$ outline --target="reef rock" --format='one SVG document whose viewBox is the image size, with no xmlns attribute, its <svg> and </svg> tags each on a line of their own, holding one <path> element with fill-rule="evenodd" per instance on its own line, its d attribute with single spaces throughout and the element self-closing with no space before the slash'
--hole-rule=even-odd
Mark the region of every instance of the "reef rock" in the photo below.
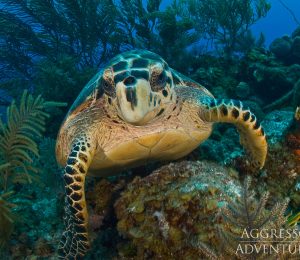
<svg viewBox="0 0 300 260">
<path fill-rule="evenodd" d="M 235 90 L 235 93 L 238 98 L 245 99 L 247 96 L 248 98 L 249 92 L 250 94 L 250 89 L 249 85 L 245 82 L 240 82 L 237 86 Z"/>
<path fill-rule="evenodd" d="M 201 144 L 197 150 L 200 154 L 200 158 L 210 160 L 216 161 L 224 165 L 231 162 L 234 158 L 239 157 L 243 155 L 243 149 L 239 143 L 239 136 L 235 128 L 230 126 L 221 125 L 217 125 L 215 128 L 212 136 L 202 144 Z"/>
<path fill-rule="evenodd" d="M 281 37 L 283 38 L 278 38 L 273 41 L 270 46 L 270 51 L 275 54 L 278 58 L 283 58 L 290 54 L 290 53 L 292 47 L 291 43 L 288 38 L 289 37 Z"/>
<path fill-rule="evenodd" d="M 204 161 L 190 162 L 185 161 L 177 163 L 171 163 L 160 168 L 145 178 L 137 177 L 127 187 L 115 204 L 115 209 L 118 220 L 118 229 L 121 234 L 132 241 L 130 248 L 135 248 L 136 255 L 130 255 L 130 259 L 194 259 L 202 256 L 200 251 L 193 245 L 193 241 L 197 240 L 210 245 L 215 248 L 219 243 L 216 231 L 214 225 L 221 221 L 216 216 L 217 212 L 224 204 L 225 196 L 230 196 L 233 200 L 240 196 L 241 188 L 237 179 L 238 175 L 236 171 L 218 165 L 214 163 Z M 122 250 L 118 253 L 123 257 L 128 257 L 128 250 Z"/>
<path fill-rule="evenodd" d="M 300 36 L 298 36 L 294 38 L 293 43 L 291 48 L 291 52 L 294 59 L 297 59 L 297 61 L 300 61 Z"/>
<path fill-rule="evenodd" d="M 263 119 L 265 115 L 262 109 L 260 104 L 258 103 L 261 103 L 261 100 L 260 100 L 254 96 L 250 98 L 255 99 L 253 100 L 245 100 L 244 99 L 243 104 L 245 107 L 249 107 L 251 110 L 256 116 L 259 120 L 261 120 Z"/>
<path fill-rule="evenodd" d="M 290 64 L 300 63 L 300 27 L 299 27 L 292 33 L 291 37 L 287 36 L 285 36 L 276 39 L 271 43 L 269 48 L 272 53 L 279 59 Z"/>
<path fill-rule="evenodd" d="M 292 34 L 292 38 L 297 38 L 295 37 L 300 36 L 300 26 L 298 26 L 294 31 Z"/>
<path fill-rule="evenodd" d="M 270 144 L 274 144 L 279 142 L 282 141 L 288 130 L 292 124 L 294 115 L 293 111 L 287 111 L 275 110 L 266 115 L 262 123 L 265 132 L 268 138 L 268 143 Z"/>
<path fill-rule="evenodd" d="M 300 77 L 300 68 L 299 64 L 295 64 L 287 66 L 280 65 L 273 67 L 266 66 L 262 64 L 255 64 L 253 75 L 255 80 L 254 88 L 259 95 L 265 102 L 269 103 L 280 98 L 284 95 L 290 90 L 292 90 L 295 83 Z"/>
<path fill-rule="evenodd" d="M 300 158 L 300 129 L 296 115 L 293 121 L 294 111 L 274 111 L 268 115 L 268 118 L 272 119 L 273 125 L 270 121 L 268 125 L 265 129 L 269 134 L 269 146 L 268 153 L 264 169 L 265 174 L 261 176 L 264 180 L 259 183 L 266 182 L 266 189 L 270 191 L 270 196 L 275 200 L 281 200 L 288 197 L 290 200 L 290 208 L 294 211 L 298 211 L 300 201 L 299 188 Z"/>
<path fill-rule="evenodd" d="M 293 97 L 292 104 L 294 107 L 299 106 L 300 106 L 300 79 L 295 83 L 293 91 Z"/>
</svg>

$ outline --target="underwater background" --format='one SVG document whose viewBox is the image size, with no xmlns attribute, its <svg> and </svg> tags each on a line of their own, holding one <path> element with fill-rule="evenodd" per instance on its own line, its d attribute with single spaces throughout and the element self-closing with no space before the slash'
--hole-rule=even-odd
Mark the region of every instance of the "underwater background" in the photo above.
<svg viewBox="0 0 300 260">
<path fill-rule="evenodd" d="M 65 194 L 62 167 L 56 163 L 55 146 L 58 130 L 70 107 L 87 82 L 114 56 L 124 51 L 135 49 L 144 49 L 157 53 L 173 68 L 203 85 L 217 98 L 230 98 L 240 100 L 251 109 L 264 127 L 269 147 L 265 167 L 260 170 L 254 169 L 248 161 L 235 128 L 226 124 L 216 124 L 211 137 L 185 158 L 169 163 L 155 163 L 128 170 L 109 178 L 88 178 L 85 188 L 89 214 L 89 231 L 93 246 L 84 259 L 240 259 L 246 255 L 236 255 L 237 241 L 246 227 L 279 229 L 289 227 L 299 229 L 300 209 L 300 2 L 296 0 L 183 0 L 170 1 L 149 0 L 0 0 L 0 259 L 57 259 L 56 249 L 64 229 L 63 219 Z M 254 252 L 245 259 L 300 259 L 300 254 L 263 255 Z M 300 237 L 296 237 L 290 244 L 300 245 Z"/>
</svg>

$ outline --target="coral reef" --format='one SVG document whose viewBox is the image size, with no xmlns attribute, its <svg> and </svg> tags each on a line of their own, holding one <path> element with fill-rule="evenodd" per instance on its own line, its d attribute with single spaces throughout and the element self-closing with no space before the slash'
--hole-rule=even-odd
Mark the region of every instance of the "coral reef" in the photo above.
<svg viewBox="0 0 300 260">
<path fill-rule="evenodd" d="M 229 127 L 222 125 L 217 125 L 214 129 L 214 131 L 211 137 L 198 147 L 199 148 L 195 151 L 198 152 L 198 158 L 216 161 L 222 164 L 227 164 L 231 162 L 235 158 L 243 155 L 243 150 L 239 143 L 239 137 L 237 132 L 234 127 Z"/>
<path fill-rule="evenodd" d="M 264 189 L 259 200 L 250 184 L 250 178 L 245 179 L 243 187 L 238 182 L 239 174 L 233 170 L 207 162 L 191 162 L 183 161 L 178 163 L 171 163 L 160 168 L 145 178 L 136 177 L 127 187 L 115 204 L 115 209 L 118 220 L 117 226 L 120 233 L 132 243 L 125 241 L 118 246 L 120 256 L 124 259 L 172 259 L 176 258 L 183 259 L 205 258 L 214 259 L 243 259 L 243 254 L 235 254 L 240 240 L 244 240 L 242 236 L 246 228 L 249 232 L 254 229 L 267 229 L 279 230 L 298 221 L 298 215 L 294 216 L 288 220 L 285 214 L 288 202 L 284 197 L 279 204 L 269 199 L 269 193 Z M 257 241 L 248 240 L 250 245 L 258 245 L 266 243 L 267 239 L 261 238 Z M 261 259 L 266 256 L 261 252 L 250 256 L 256 259 Z M 295 246 L 300 241 L 295 238 L 290 244 Z M 280 252 L 282 258 L 287 252 Z M 268 244 L 273 245 L 271 237 Z"/>
<path fill-rule="evenodd" d="M 11 183 L 9 182 L 32 182 L 32 173 L 36 173 L 39 171 L 32 164 L 32 156 L 39 156 L 37 143 L 36 143 L 35 139 L 42 136 L 42 133 L 45 128 L 45 119 L 50 116 L 44 111 L 47 107 L 65 105 L 60 103 L 50 102 L 46 102 L 40 95 L 35 99 L 25 90 L 21 98 L 19 107 L 19 109 L 14 101 L 8 108 L 7 113 L 8 122 L 5 124 L 0 120 L 0 147 L 1 185 L 5 191 Z"/>
<path fill-rule="evenodd" d="M 269 112 L 275 109 L 279 109 L 290 106 L 294 107 L 298 105 L 296 100 L 299 100 L 299 83 L 297 83 L 300 77 L 300 70 L 299 59 L 297 53 L 299 52 L 298 41 L 297 37 L 284 36 L 274 40 L 270 46 L 270 52 L 263 48 L 258 48 L 252 49 L 242 58 L 239 70 L 241 70 L 240 79 L 248 84 L 257 98 L 258 96 L 263 102 L 262 106 L 265 112 Z"/>
<path fill-rule="evenodd" d="M 88 184 L 87 199 L 89 215 L 89 235 L 91 240 L 93 240 L 93 246 L 89 253 L 86 255 L 85 259 L 114 259 L 117 254 L 117 246 L 122 240 L 116 229 L 116 219 L 113 207 L 114 203 L 119 196 L 126 183 L 122 175 L 118 177 L 114 177 L 107 179 L 94 180 L 90 179 Z"/>
<path fill-rule="evenodd" d="M 14 100 L 7 110 L 7 122 L 3 123 L 0 119 L 0 172 L 1 196 L 2 211 L 0 224 L 1 230 L 5 230 L 4 234 L 1 231 L 1 245 L 3 244 L 4 236 L 6 241 L 9 238 L 15 225 L 13 216 L 16 215 L 16 211 L 20 210 L 24 205 L 24 201 L 21 195 L 15 196 L 11 203 L 4 201 L 5 197 L 14 193 L 16 189 L 16 185 L 21 185 L 25 183 L 30 183 L 38 178 L 33 175 L 39 172 L 39 168 L 35 167 L 34 160 L 37 160 L 39 156 L 38 141 L 45 129 L 46 119 L 50 115 L 44 111 L 50 107 L 64 105 L 60 103 L 50 102 L 45 101 L 41 96 L 35 98 L 25 90 L 22 96 L 18 106 Z M 11 212 L 12 208 L 14 208 L 14 213 Z M 25 216 L 25 211 L 22 212 Z"/>
<path fill-rule="evenodd" d="M 249 31 L 249 27 L 267 14 L 271 7 L 271 5 L 265 0 L 261 1 L 251 0 L 242 1 L 238 0 L 234 1 L 230 0 L 221 1 L 215 0 L 206 0 L 202 1 L 182 1 L 180 7 L 186 15 L 192 17 L 192 20 L 196 26 L 196 30 L 203 32 L 208 39 L 215 39 L 218 46 L 222 46 L 222 50 L 225 56 L 229 58 L 236 52 L 243 50 L 246 51 L 250 48 L 255 46 L 255 41 Z M 227 14 L 233 14 L 229 20 Z"/>
<path fill-rule="evenodd" d="M 262 123 L 264 127 L 264 129 L 268 138 L 268 143 L 271 145 L 275 144 L 283 140 L 293 123 L 294 112 L 290 111 L 279 110 L 275 110 L 267 114 Z"/>
<path fill-rule="evenodd" d="M 227 196 L 234 198 L 239 197 L 241 190 L 237 178 L 237 174 L 234 170 L 225 168 L 209 162 L 190 162 L 184 161 L 179 163 L 172 163 L 162 167 L 145 178 L 136 177 L 122 194 L 115 204 L 115 210 L 119 221 L 117 226 L 120 233 L 131 240 L 137 253 L 134 259 L 170 259 L 174 258 L 185 259 L 193 258 L 201 256 L 201 252 L 193 246 L 192 242 L 194 239 L 217 246 L 217 235 L 214 231 L 214 225 L 216 222 L 215 216 Z M 127 250 L 123 251 L 122 250 L 118 253 L 128 258 Z"/>
<path fill-rule="evenodd" d="M 292 238 L 285 242 L 285 237 L 275 238 L 271 235 L 270 230 L 279 234 L 280 230 L 287 227 L 287 217 L 285 216 L 288 200 L 276 204 L 270 209 L 266 208 L 267 201 L 269 196 L 268 192 L 264 193 L 258 201 L 255 197 L 255 193 L 250 188 L 250 179 L 249 177 L 244 180 L 244 185 L 241 196 L 235 201 L 229 198 L 227 205 L 221 208 L 219 216 L 224 221 L 217 228 L 221 242 L 217 249 L 217 253 L 211 248 L 202 242 L 198 242 L 197 246 L 208 258 L 216 260 L 219 259 L 223 260 L 228 259 L 265 259 L 267 254 L 269 259 L 285 259 L 294 255 L 287 250 L 280 248 L 276 254 L 266 253 L 262 248 L 273 246 L 275 249 L 278 242 L 286 243 L 291 247 L 297 247 L 300 240 L 299 237 Z M 264 235 L 259 235 L 255 238 L 248 235 L 255 230 L 260 234 L 261 230 L 265 231 Z M 254 247 L 258 249 L 250 251 L 245 255 L 246 247 Z M 294 232 L 298 232 L 296 228 Z"/>
<path fill-rule="evenodd" d="M 290 201 L 288 224 L 299 227 L 300 183 L 299 177 L 300 169 L 300 26 L 291 34 L 275 39 L 268 48 L 264 47 L 264 35 L 256 39 L 248 28 L 268 13 L 270 6 L 267 0 L 220 0 L 171 1 L 165 6 L 158 0 L 80 1 L 9 0 L 9 4 L 0 5 L 1 43 L 0 104 L 0 259 L 41 259 L 57 259 L 55 251 L 62 229 L 63 181 L 55 157 L 55 139 L 58 128 L 67 110 L 57 103 L 47 102 L 42 98 L 72 103 L 81 89 L 96 71 L 110 58 L 121 51 L 136 48 L 151 50 L 163 56 L 169 65 L 207 87 L 216 97 L 240 99 L 245 107 L 249 107 L 262 122 L 269 144 L 269 150 L 265 166 L 261 171 L 253 172 L 239 143 L 238 134 L 234 128 L 224 124 L 216 125 L 211 137 L 190 155 L 185 158 L 191 160 L 173 163 L 162 167 L 146 177 L 158 163 L 126 172 L 127 178 L 119 177 L 97 181 L 87 180 L 87 198 L 91 238 L 95 245 L 85 259 L 170 259 L 221 258 L 220 250 L 226 251 L 228 259 L 234 259 L 230 247 L 220 248 L 226 238 L 234 248 L 233 238 L 237 238 L 243 225 L 250 224 L 244 219 L 247 208 L 243 203 L 247 202 L 250 216 L 260 215 L 262 219 L 252 218 L 252 222 L 258 226 L 265 220 L 278 226 L 286 221 L 283 213 L 285 205 L 275 203 L 288 197 Z M 247 182 L 243 190 L 238 180 L 247 174 L 253 175 L 252 186 L 262 198 L 256 201 Z M 43 97 L 23 92 L 27 87 L 32 94 L 41 93 Z M 143 175 L 132 180 L 132 175 Z M 270 195 L 267 201 L 266 189 Z M 233 14 L 228 20 L 228 13 Z"/>
<path fill-rule="evenodd" d="M 4 246 L 6 246 L 9 239 L 13 230 L 16 218 L 15 212 L 14 214 L 12 210 L 17 206 L 9 201 L 10 197 L 11 197 L 13 192 L 11 190 L 10 192 L 2 193 L 1 191 L 0 196 L 0 226 L 1 230 L 0 237 L 0 252 Z"/>
<path fill-rule="evenodd" d="M 294 38 L 298 36 L 300 36 L 300 26 L 299 26 L 293 31 L 292 36 L 292 38 Z"/>
<path fill-rule="evenodd" d="M 300 141 L 299 134 L 297 133 L 290 133 L 287 137 L 287 144 L 290 148 L 294 150 L 294 154 L 298 156 L 300 156 L 299 149 L 300 151 Z"/>
<path fill-rule="evenodd" d="M 269 147 L 265 165 L 261 172 L 254 172 L 251 166 L 247 165 L 244 157 L 236 158 L 233 163 L 240 173 L 254 175 L 257 177 L 253 180 L 256 184 L 256 188 L 262 194 L 266 189 L 270 192 L 272 201 L 274 202 L 282 199 L 288 197 L 290 198 L 290 206 L 295 210 L 297 210 L 300 204 L 299 189 L 297 185 L 300 171 L 299 157 L 295 151 L 291 144 L 295 145 L 296 139 L 294 135 L 295 131 L 293 130 L 294 120 L 294 114 L 292 111 L 276 110 L 266 115 L 265 119 L 262 123 L 268 138 Z"/>
<path fill-rule="evenodd" d="M 273 41 L 270 45 L 270 51 L 274 53 L 278 58 L 284 58 L 288 55 L 290 54 L 292 47 L 292 43 L 289 37 L 287 36 L 283 36 L 285 37 L 278 38 Z"/>
<path fill-rule="evenodd" d="M 49 244 L 45 239 L 39 238 L 36 243 L 35 246 L 34 251 L 34 255 L 41 257 L 49 257 L 53 254 L 54 248 L 50 245 Z"/>
<path fill-rule="evenodd" d="M 300 212 L 297 213 L 288 217 L 288 225 L 291 226 L 297 226 L 299 224 L 300 220 Z"/>
<path fill-rule="evenodd" d="M 244 171 L 243 167 L 245 162 L 245 157 L 241 160 L 235 161 L 236 159 L 241 157 L 244 153 L 239 141 L 238 134 L 235 128 L 220 124 L 215 127 L 211 137 L 198 147 L 195 153 L 197 153 L 197 158 L 212 160 L 216 161 L 222 164 L 232 164 L 242 171 Z M 282 145 L 277 144 L 286 138 L 284 137 L 289 133 L 293 123 L 294 112 L 286 110 L 275 110 L 265 115 L 257 106 L 256 110 L 252 108 L 260 118 L 264 117 L 262 124 L 268 139 L 269 149 L 270 153 L 277 151 L 279 157 L 280 155 Z M 283 158 L 289 157 L 291 151 L 287 150 L 285 154 L 283 149 L 281 154 L 284 154 Z M 250 103 L 247 101 L 242 102 L 247 106 Z M 292 169 L 295 165 L 295 162 L 288 168 Z"/>
<path fill-rule="evenodd" d="M 295 114 L 295 119 L 298 121 L 300 121 L 300 108 L 299 105 L 296 109 Z"/>
<path fill-rule="evenodd" d="M 260 64 L 256 64 L 251 68 L 254 70 L 253 75 L 255 79 L 255 86 L 257 91 L 266 101 L 271 102 L 275 100 L 280 98 L 285 94 L 293 89 L 295 82 L 299 79 L 300 75 L 300 66 L 295 64 L 287 67 L 288 66 L 279 65 L 275 67 L 272 67 Z"/>
<path fill-rule="evenodd" d="M 267 111 L 275 110 L 276 109 L 284 106 L 291 105 L 292 107 L 296 107 L 298 104 L 300 97 L 300 80 L 299 80 L 295 82 L 292 89 L 287 92 L 287 93 L 280 97 L 278 99 L 264 107 L 264 110 Z M 300 67 L 297 66 L 297 71 Z M 293 82 L 293 81 L 294 80 L 290 81 Z M 291 104 L 289 103 L 290 101 L 291 103 Z"/>
<path fill-rule="evenodd" d="M 41 187 L 45 185 L 36 184 L 34 187 L 29 185 L 22 187 L 18 192 L 19 195 L 12 200 L 17 206 L 15 207 L 14 212 L 18 217 L 14 224 L 14 230 L 10 241 L 8 245 L 9 254 L 14 258 L 23 257 L 49 257 L 49 259 L 57 259 L 55 256 L 56 247 L 60 237 L 63 228 L 62 217 L 62 206 L 64 199 L 63 189 L 59 192 L 49 188 Z"/>
<path fill-rule="evenodd" d="M 148 0 L 144 2 L 135 0 L 131 1 L 123 0 L 118 2 L 93 0 L 89 2 L 75 1 L 47 1 L 39 0 L 28 2 L 24 0 L 11 0 L 9 5 L 1 5 L 1 18 L 3 46 L 0 55 L 4 69 L 0 71 L 2 80 L 0 84 L 0 88 L 4 88 L 16 98 L 24 88 L 32 88 L 37 93 L 43 92 L 45 99 L 71 102 L 75 99 L 82 87 L 101 65 L 121 51 L 135 48 L 152 50 L 164 57 L 173 68 L 189 73 L 194 65 L 195 55 L 187 49 L 199 41 L 213 42 L 218 52 L 230 56 L 234 53 L 244 53 L 255 46 L 261 46 L 263 42 L 263 36 L 257 42 L 248 28 L 268 13 L 270 6 L 266 0 L 249 0 L 245 1 L 227 0 L 221 4 L 217 1 L 177 1 L 168 3 L 166 8 L 162 8 L 162 1 Z M 236 14 L 227 22 L 224 15 L 230 11 Z M 58 117 L 61 121 L 66 110 L 62 110 Z M 36 33 L 36 27 L 43 29 Z M 23 16 L 29 17 L 25 22 Z M 210 12 L 216 14 L 211 17 Z M 196 47 L 198 55 L 200 50 Z"/>
<path fill-rule="evenodd" d="M 39 180 L 40 184 L 46 188 L 55 192 L 61 191 L 63 187 L 62 177 L 62 168 L 58 164 L 56 160 L 55 151 L 56 140 L 49 137 L 43 137 L 40 141 L 38 146 L 39 148 L 39 156 L 38 160 L 34 160 L 33 164 L 39 169 Z"/>
<path fill-rule="evenodd" d="M 294 62 L 299 63 L 300 63 L 300 36 L 296 36 L 293 40 L 293 42 L 291 50 L 291 55 L 293 58 Z"/>
<path fill-rule="evenodd" d="M 293 107 L 295 107 L 299 106 L 300 102 L 300 78 L 294 85 L 293 93 L 292 96 L 293 96 L 292 103 Z"/>
<path fill-rule="evenodd" d="M 299 207 L 300 199 L 299 193 L 296 187 L 297 180 L 299 177 L 300 169 L 300 165 L 299 161 L 300 157 L 297 151 L 300 149 L 299 126 L 296 117 L 293 112 L 286 113 L 285 118 L 282 117 L 282 121 L 277 119 L 278 125 L 267 124 L 267 130 L 274 126 L 273 133 L 275 133 L 274 128 L 276 127 L 278 132 L 281 131 L 281 136 L 274 137 L 276 134 L 270 137 L 270 143 L 271 143 L 268 156 L 265 167 L 268 189 L 272 192 L 275 198 L 287 196 L 291 198 L 291 205 L 296 209 Z M 285 129 L 279 127 L 279 122 L 281 122 L 281 126 L 285 127 Z M 269 115 L 277 113 L 273 112 Z M 287 125 L 283 122 L 289 123 Z"/>
<path fill-rule="evenodd" d="M 277 58 L 288 64 L 298 63 L 299 65 L 300 59 L 300 43 L 299 28 L 298 28 L 292 33 L 291 37 L 287 35 L 280 38 L 274 39 L 269 48 L 271 52 L 275 54 Z"/>
<path fill-rule="evenodd" d="M 236 95 L 239 98 L 243 99 L 247 98 L 250 92 L 250 88 L 249 84 L 248 84 L 245 82 L 240 82 L 236 87 L 235 89 Z"/>
<path fill-rule="evenodd" d="M 92 236 L 92 240 L 96 238 L 96 234 L 93 232 L 97 232 L 103 224 L 104 218 L 108 216 L 111 212 L 111 206 L 114 190 L 114 184 L 103 178 L 101 181 L 95 184 L 93 188 L 90 189 L 87 193 L 87 201 L 90 207 L 89 210 L 89 228 Z"/>
<path fill-rule="evenodd" d="M 89 190 L 87 193 L 87 199 L 90 203 L 88 204 L 93 205 L 94 211 L 97 214 L 104 214 L 104 216 L 108 206 L 111 203 L 114 189 L 114 185 L 107 180 L 103 179 L 95 185 L 93 189 Z"/>
</svg>

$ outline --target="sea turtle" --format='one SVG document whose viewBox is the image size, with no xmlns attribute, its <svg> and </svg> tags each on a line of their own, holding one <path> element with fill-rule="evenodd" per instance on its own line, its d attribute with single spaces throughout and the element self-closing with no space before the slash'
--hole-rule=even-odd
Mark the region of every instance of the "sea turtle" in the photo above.
<svg viewBox="0 0 300 260">
<path fill-rule="evenodd" d="M 65 207 L 65 229 L 60 243 L 59 252 L 62 258 L 73 259 L 83 255 L 89 247 L 87 227 L 88 223 L 88 215 L 85 199 L 84 184 L 86 175 L 106 176 L 117 172 L 123 169 L 145 164 L 151 161 L 161 160 L 166 161 L 178 159 L 188 154 L 211 135 L 213 123 L 220 122 L 233 123 L 239 131 L 241 144 L 245 147 L 252 159 L 253 164 L 260 168 L 264 166 L 267 150 L 267 143 L 263 129 L 249 109 L 243 106 L 242 102 L 229 99 L 215 99 L 209 91 L 199 84 L 169 67 L 167 63 L 158 55 L 144 50 L 133 50 L 119 55 L 112 59 L 85 87 L 70 109 L 60 129 L 57 140 L 56 153 L 58 162 L 64 166 L 64 176 L 66 196 Z"/>
</svg>

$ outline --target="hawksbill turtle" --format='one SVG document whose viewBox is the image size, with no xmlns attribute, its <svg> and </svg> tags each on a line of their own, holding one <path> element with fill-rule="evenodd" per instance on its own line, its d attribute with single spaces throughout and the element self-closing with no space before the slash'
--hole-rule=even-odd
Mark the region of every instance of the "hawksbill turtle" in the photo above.
<svg viewBox="0 0 300 260">
<path fill-rule="evenodd" d="M 144 50 L 133 50 L 119 55 L 114 58 L 98 73 L 88 82 L 70 109 L 60 129 L 57 140 L 56 151 L 57 160 L 64 167 L 64 176 L 66 197 L 65 204 L 65 227 L 59 247 L 59 254 L 62 258 L 71 259 L 76 259 L 84 255 L 89 247 L 88 229 L 88 215 L 85 197 L 84 185 L 86 175 L 103 176 L 111 175 L 123 169 L 145 164 L 151 161 L 166 161 L 178 159 L 188 154 L 211 135 L 213 123 L 218 122 L 234 123 L 240 135 L 240 142 L 248 152 L 254 165 L 263 168 L 267 152 L 267 144 L 264 131 L 253 113 L 239 101 L 228 99 L 215 99 L 209 91 L 199 84 L 169 67 L 167 63 L 158 55 Z"/>
</svg>

